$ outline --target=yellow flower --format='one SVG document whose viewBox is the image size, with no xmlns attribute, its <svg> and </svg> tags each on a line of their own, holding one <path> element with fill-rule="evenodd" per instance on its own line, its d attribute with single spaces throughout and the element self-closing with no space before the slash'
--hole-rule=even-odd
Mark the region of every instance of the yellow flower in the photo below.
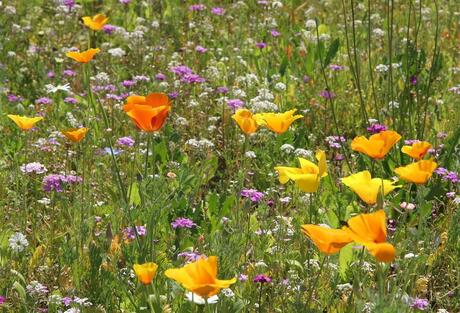
<svg viewBox="0 0 460 313">
<path fill-rule="evenodd" d="M 236 282 L 236 278 L 228 280 L 220 280 L 216 278 L 217 274 L 217 256 L 211 256 L 207 258 L 201 258 L 194 262 L 188 264 L 181 268 L 169 269 L 165 271 L 165 276 L 178 282 L 186 289 L 204 298 L 208 298 L 218 293 L 222 288 L 227 288 L 232 284 Z"/>
<path fill-rule="evenodd" d="M 42 117 L 33 117 L 31 118 L 23 116 L 15 115 L 7 115 L 7 117 L 11 119 L 18 127 L 25 131 L 29 130 L 34 127 L 34 125 L 38 122 L 44 118 Z"/>
<path fill-rule="evenodd" d="M 66 53 L 66 56 L 80 63 L 87 63 L 93 59 L 94 55 L 100 52 L 100 49 L 98 48 L 94 49 L 90 49 L 82 52 L 77 52 L 71 51 Z"/>
<path fill-rule="evenodd" d="M 401 187 L 401 185 L 394 186 L 392 181 L 379 178 L 371 178 L 370 172 L 366 170 L 349 176 L 341 179 L 343 184 L 350 188 L 353 191 L 365 202 L 370 205 L 376 204 L 377 200 L 377 196 L 380 190 L 383 188 L 383 195 L 386 195 L 392 191 L 396 188 Z"/>
<path fill-rule="evenodd" d="M 62 135 L 63 133 L 67 138 L 73 142 L 80 142 L 85 136 L 89 129 L 82 127 L 84 128 L 74 129 L 70 129 L 66 131 L 62 131 Z"/>
<path fill-rule="evenodd" d="M 401 167 L 394 169 L 394 172 L 403 179 L 410 182 L 417 184 L 425 184 L 432 175 L 433 171 L 437 168 L 437 163 L 432 160 L 420 160 L 420 161 Z"/>
<path fill-rule="evenodd" d="M 354 138 L 351 145 L 351 148 L 356 151 L 361 152 L 367 155 L 372 158 L 377 159 L 383 159 L 395 143 L 399 141 L 401 137 L 397 132 L 393 131 L 383 131 L 369 137 L 369 139 L 363 136 L 359 136 Z"/>
<path fill-rule="evenodd" d="M 290 180 L 293 180 L 300 189 L 305 192 L 316 192 L 319 186 L 320 178 L 327 176 L 326 156 L 324 151 L 318 149 L 315 156 L 318 161 L 318 165 L 315 164 L 305 159 L 299 157 L 299 161 L 301 166 L 300 168 L 278 166 L 274 168 L 278 173 L 279 177 L 279 181 L 282 185 L 286 183 Z"/>
<path fill-rule="evenodd" d="M 352 218 L 347 221 L 348 226 L 344 226 L 342 229 L 347 232 L 354 241 L 366 247 L 369 251 L 378 261 L 385 262 L 390 262 L 394 260 L 395 256 L 395 251 L 394 246 L 386 242 L 387 231 L 386 228 L 386 216 L 384 210 L 380 210 L 374 213 L 361 214 Z"/>
<path fill-rule="evenodd" d="M 140 282 L 146 285 L 150 284 L 155 276 L 158 268 L 158 264 L 151 262 L 147 262 L 149 263 L 139 264 L 134 264 L 133 267 L 134 271 Z"/>
<path fill-rule="evenodd" d="M 290 126 L 294 121 L 303 117 L 302 115 L 293 115 L 298 110 L 294 109 L 293 110 L 287 111 L 283 113 L 263 113 L 255 114 L 254 117 L 259 125 L 264 125 L 271 130 L 278 134 L 281 134 L 287 131 Z"/>
<path fill-rule="evenodd" d="M 92 17 L 88 16 L 86 16 L 82 18 L 84 25 L 95 31 L 101 30 L 106 23 L 108 22 L 109 18 L 102 14 L 98 14 Z"/>
<path fill-rule="evenodd" d="M 257 130 L 258 126 L 255 119 L 253 117 L 253 113 L 246 109 L 239 109 L 232 115 L 232 119 L 234 119 L 244 133 L 249 134 L 253 133 Z"/>
<path fill-rule="evenodd" d="M 383 209 L 376 212 L 368 214 L 361 214 L 355 217 L 351 218 L 347 221 L 347 226 L 342 227 L 342 229 L 332 229 L 322 226 L 314 225 L 310 224 L 301 226 L 305 235 L 309 237 L 320 251 L 327 254 L 333 254 L 339 252 L 341 248 L 353 241 L 363 245 L 378 261 L 385 262 L 390 262 L 394 260 L 395 254 L 394 246 L 386 242 L 386 217 Z"/>
<path fill-rule="evenodd" d="M 310 238 L 318 249 L 322 252 L 326 254 L 334 254 L 340 251 L 340 249 L 349 243 L 353 241 L 349 235 L 344 230 L 338 229 L 331 229 L 327 227 L 316 225 L 308 224 L 310 225 L 302 225 L 301 227 L 304 234 Z"/>
<path fill-rule="evenodd" d="M 424 156 L 432 146 L 431 145 L 431 144 L 425 141 L 420 141 L 422 142 L 416 142 L 411 145 L 411 146 L 407 145 L 403 146 L 401 150 L 404 153 L 417 160 L 418 160 L 424 157 Z"/>
</svg>

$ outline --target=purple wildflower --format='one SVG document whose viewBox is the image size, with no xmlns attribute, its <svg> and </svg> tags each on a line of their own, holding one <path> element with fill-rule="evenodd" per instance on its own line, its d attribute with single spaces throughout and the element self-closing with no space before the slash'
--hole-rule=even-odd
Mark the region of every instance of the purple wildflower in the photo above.
<svg viewBox="0 0 460 313">
<path fill-rule="evenodd" d="M 330 148 L 339 149 L 341 148 L 342 142 L 343 144 L 346 140 L 345 137 L 341 136 L 329 136 L 325 139 L 328 144 Z"/>
<path fill-rule="evenodd" d="M 267 44 L 263 42 L 258 42 L 257 44 L 256 42 L 256 47 L 260 49 L 263 49 L 267 47 Z"/>
<path fill-rule="evenodd" d="M 416 139 L 407 139 L 409 140 L 404 140 L 404 144 L 407 145 L 414 145 L 412 144 L 416 143 L 420 141 Z"/>
<path fill-rule="evenodd" d="M 331 99 L 335 97 L 335 93 L 332 92 L 327 90 L 322 90 L 324 91 L 321 91 L 319 95 L 324 98 L 327 99 Z"/>
<path fill-rule="evenodd" d="M 103 26 L 102 29 L 104 32 L 105 33 L 109 35 L 113 34 L 118 28 L 119 27 L 109 24 L 107 24 Z"/>
<path fill-rule="evenodd" d="M 410 83 L 415 86 L 417 83 L 417 76 L 413 75 L 410 77 Z"/>
<path fill-rule="evenodd" d="M 47 74 L 47 77 L 50 78 L 54 78 L 55 77 L 55 73 L 53 71 L 49 71 Z"/>
<path fill-rule="evenodd" d="M 122 84 L 125 88 L 129 88 L 135 85 L 136 83 L 135 81 L 131 80 L 124 80 L 122 83 Z"/>
<path fill-rule="evenodd" d="M 179 92 L 175 91 L 173 92 L 168 93 L 168 95 L 171 99 L 175 99 L 179 96 Z"/>
<path fill-rule="evenodd" d="M 387 130 L 387 127 L 384 125 L 379 124 L 375 123 L 377 124 L 372 124 L 371 126 L 367 127 L 367 131 L 371 133 L 372 134 L 376 134 L 381 132 Z"/>
<path fill-rule="evenodd" d="M 155 75 L 155 79 L 159 81 L 163 81 L 167 78 L 166 77 L 163 73 L 159 73 Z"/>
<path fill-rule="evenodd" d="M 199 53 L 205 53 L 208 49 L 204 47 L 203 47 L 200 45 L 199 45 L 195 47 L 195 51 Z"/>
<path fill-rule="evenodd" d="M 66 76 L 73 77 L 71 76 L 76 76 L 76 72 L 75 71 L 70 69 L 67 69 L 63 71 L 63 75 Z"/>
<path fill-rule="evenodd" d="M 23 164 L 20 168 L 21 172 L 29 174 L 33 173 L 38 174 L 42 174 L 46 172 L 47 172 L 47 170 L 45 166 L 40 163 L 36 162 L 31 162 L 33 163 Z"/>
<path fill-rule="evenodd" d="M 248 198 L 253 202 L 257 203 L 261 201 L 264 196 L 264 193 L 259 191 L 255 189 L 243 189 L 240 193 L 241 196 L 247 198 Z"/>
<path fill-rule="evenodd" d="M 248 280 L 248 276 L 244 274 L 240 274 L 238 278 L 239 281 L 242 282 L 246 282 Z"/>
<path fill-rule="evenodd" d="M 306 83 L 310 82 L 310 77 L 306 75 L 304 75 L 303 78 L 302 77 L 304 83 Z"/>
<path fill-rule="evenodd" d="M 411 303 L 410 306 L 411 308 L 419 310 L 424 310 L 429 307 L 429 303 L 427 299 L 418 298 L 414 298 Z"/>
<path fill-rule="evenodd" d="M 78 176 L 73 175 L 51 174 L 46 176 L 43 179 L 42 186 L 43 184 L 43 190 L 46 192 L 56 191 L 57 192 L 63 192 L 63 184 L 76 184 L 82 182 L 82 178 Z"/>
<path fill-rule="evenodd" d="M 225 14 L 225 9 L 221 7 L 214 7 L 211 9 L 211 13 L 215 15 L 221 16 Z"/>
<path fill-rule="evenodd" d="M 244 102 L 242 100 L 238 99 L 229 99 L 228 101 L 227 99 L 227 104 L 231 109 L 235 110 L 242 107 L 244 104 Z"/>
<path fill-rule="evenodd" d="M 188 67 L 184 65 L 181 65 L 177 66 L 170 68 L 170 71 L 176 74 L 181 77 L 189 74 L 193 74 L 194 73 L 193 70 Z"/>
<path fill-rule="evenodd" d="M 271 30 L 271 32 L 270 32 L 273 37 L 277 37 L 280 36 L 280 32 L 279 32 L 276 30 Z"/>
<path fill-rule="evenodd" d="M 70 104 L 74 104 L 78 103 L 77 99 L 76 99 L 72 97 L 66 97 L 64 100 L 64 102 Z"/>
<path fill-rule="evenodd" d="M 75 5 L 75 0 L 62 0 L 62 3 L 63 5 L 68 7 L 69 11 L 72 10 L 72 9 Z"/>
<path fill-rule="evenodd" d="M 255 276 L 253 280 L 254 283 L 270 283 L 272 282 L 272 278 L 263 274 L 259 274 Z"/>
<path fill-rule="evenodd" d="M 227 87 L 221 86 L 222 87 L 217 87 L 216 92 L 219 93 L 225 94 L 228 93 L 229 89 Z"/>
<path fill-rule="evenodd" d="M 66 306 L 70 306 L 72 302 L 72 298 L 65 296 L 67 297 L 62 298 L 62 300 L 61 300 L 64 305 L 64 306 L 68 307 Z"/>
<path fill-rule="evenodd" d="M 202 11 L 206 9 L 206 6 L 202 4 L 194 4 L 190 6 L 189 5 L 189 10 L 192 11 Z"/>
<path fill-rule="evenodd" d="M 126 5 L 132 2 L 130 1 L 132 0 L 119 0 L 120 3 Z"/>
<path fill-rule="evenodd" d="M 12 94 L 8 94 L 7 97 L 8 101 L 12 103 L 18 102 L 22 100 L 23 99 L 19 96 Z"/>
<path fill-rule="evenodd" d="M 197 260 L 201 257 L 203 256 L 196 252 L 192 252 L 186 251 L 181 253 L 180 254 L 179 252 L 178 257 L 184 258 L 186 262 L 193 262 Z"/>
<path fill-rule="evenodd" d="M 0 295 L 0 305 L 4 304 L 6 302 L 6 298 L 4 296 Z"/>
<path fill-rule="evenodd" d="M 188 74 L 184 75 L 181 79 L 182 82 L 185 82 L 189 84 L 197 83 L 201 83 L 205 82 L 205 79 L 197 74 L 191 73 L 193 74 Z"/>
<path fill-rule="evenodd" d="M 197 226 L 193 221 L 187 218 L 177 218 L 176 220 L 171 223 L 171 225 L 174 229 L 181 228 L 189 228 L 189 229 L 194 227 Z"/>
<path fill-rule="evenodd" d="M 44 97 L 42 97 L 38 99 L 34 102 L 37 104 L 39 104 L 48 105 L 52 103 L 52 100 L 50 98 Z"/>
<path fill-rule="evenodd" d="M 345 66 L 334 64 L 330 64 L 329 67 L 332 71 L 337 71 L 344 70 L 345 68 Z"/>
<path fill-rule="evenodd" d="M 119 145 L 128 147 L 132 147 L 135 143 L 135 142 L 131 137 L 127 136 L 126 137 L 122 137 L 118 138 L 117 143 Z"/>
<path fill-rule="evenodd" d="M 135 226 L 135 230 L 134 227 L 127 227 L 124 229 L 123 230 L 123 236 L 125 240 L 133 240 L 136 238 L 136 234 L 137 232 L 137 236 L 142 237 L 146 236 L 146 233 L 147 231 L 145 226 Z"/>
</svg>

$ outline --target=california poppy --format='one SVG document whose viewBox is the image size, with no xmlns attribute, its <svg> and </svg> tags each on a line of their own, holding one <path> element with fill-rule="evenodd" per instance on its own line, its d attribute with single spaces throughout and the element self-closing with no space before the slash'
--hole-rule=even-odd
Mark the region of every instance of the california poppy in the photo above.
<svg viewBox="0 0 460 313">
<path fill-rule="evenodd" d="M 166 94 L 160 93 L 152 93 L 145 97 L 143 96 L 134 95 L 127 98 L 127 102 L 124 106 L 123 109 L 136 125 L 140 129 L 147 132 L 152 132 L 160 130 L 164 124 L 165 121 L 171 108 L 170 100 Z"/>
<path fill-rule="evenodd" d="M 42 117 L 31 117 L 33 118 L 23 116 L 15 115 L 7 115 L 7 117 L 11 119 L 18 127 L 25 131 L 29 130 L 34 127 L 34 125 L 38 122 L 44 118 Z"/>
<path fill-rule="evenodd" d="M 234 119 L 244 133 L 249 134 L 253 133 L 257 130 L 258 126 L 255 119 L 253 117 L 253 113 L 246 109 L 239 109 L 232 115 L 232 119 Z"/>
<path fill-rule="evenodd" d="M 208 298 L 218 293 L 222 288 L 227 288 L 232 284 L 236 282 L 236 278 L 228 280 L 221 280 L 217 279 L 217 256 L 211 256 L 207 258 L 202 257 L 196 261 L 188 264 L 181 268 L 169 269 L 165 271 L 165 276 L 178 282 L 186 289 L 204 298 Z"/>
<path fill-rule="evenodd" d="M 100 49 L 98 48 L 93 49 L 94 48 L 81 52 L 77 52 L 71 51 L 66 53 L 66 56 L 73 59 L 78 62 L 83 63 L 87 63 L 93 59 L 94 55 L 100 52 Z"/>
<path fill-rule="evenodd" d="M 417 184 L 425 184 L 432 175 L 433 171 L 437 168 L 437 163 L 432 160 L 420 160 L 420 161 L 401 167 L 394 169 L 394 172 L 403 179 L 410 182 Z"/>
<path fill-rule="evenodd" d="M 419 141 L 421 142 L 416 142 L 411 145 L 406 145 L 402 147 L 401 151 L 406 154 L 415 159 L 418 160 L 424 157 L 424 156 L 432 146 L 431 145 L 431 144 L 425 141 Z"/>
<path fill-rule="evenodd" d="M 300 168 L 287 167 L 279 166 L 274 168 L 278 172 L 280 184 L 286 184 L 289 180 L 293 180 L 300 189 L 305 192 L 316 192 L 318 188 L 321 177 L 327 176 L 326 156 L 324 151 L 318 150 L 315 156 L 318 161 L 318 165 L 315 164 L 308 160 L 299 157 Z"/>
<path fill-rule="evenodd" d="M 101 30 L 106 23 L 108 22 L 109 18 L 102 14 L 98 14 L 92 17 L 88 16 L 86 16 L 82 18 L 84 25 L 95 31 Z"/>
<path fill-rule="evenodd" d="M 348 226 L 344 226 L 342 229 L 347 232 L 350 237 L 356 242 L 366 247 L 369 251 L 378 261 L 385 262 L 390 262 L 394 260 L 395 254 L 394 246 L 386 242 L 387 231 L 386 226 L 386 216 L 384 210 L 380 210 L 374 213 L 363 214 L 350 218 L 347 222 Z"/>
<path fill-rule="evenodd" d="M 89 129 L 84 127 L 83 128 L 75 129 L 70 129 L 62 132 L 67 138 L 73 142 L 80 142 L 85 136 Z"/>
<path fill-rule="evenodd" d="M 292 109 L 294 110 L 287 111 L 283 113 L 263 113 L 255 114 L 254 117 L 259 125 L 263 125 L 265 126 L 277 134 L 281 134 L 287 131 L 290 126 L 294 121 L 303 117 L 302 115 L 293 115 L 298 109 Z"/>
<path fill-rule="evenodd" d="M 133 267 L 134 271 L 140 282 L 146 285 L 150 284 L 154 278 L 156 274 L 158 267 L 157 263 L 149 262 L 148 263 L 140 264 L 134 264 Z"/>
<path fill-rule="evenodd" d="M 402 138 L 397 132 L 393 131 L 383 131 L 369 137 L 369 139 L 363 136 L 359 136 L 354 138 L 351 144 L 351 148 L 356 151 L 361 152 L 365 154 L 374 159 L 383 159 L 396 142 L 397 142 Z"/>
<path fill-rule="evenodd" d="M 356 173 L 349 176 L 341 179 L 342 183 L 348 187 L 353 191 L 365 202 L 370 205 L 376 204 L 377 200 L 377 196 L 379 192 L 383 189 L 383 195 L 386 195 L 392 191 L 396 188 L 401 187 L 400 185 L 395 186 L 393 182 L 389 180 L 385 180 L 380 178 L 372 178 L 370 173 L 368 170 Z"/>
<path fill-rule="evenodd" d="M 340 251 L 340 249 L 354 240 L 348 235 L 348 233 L 341 229 L 331 229 L 327 227 L 316 225 L 308 224 L 310 225 L 302 225 L 301 227 L 304 234 L 311 239 L 317 248 L 322 252 L 326 254 L 334 254 Z"/>
</svg>

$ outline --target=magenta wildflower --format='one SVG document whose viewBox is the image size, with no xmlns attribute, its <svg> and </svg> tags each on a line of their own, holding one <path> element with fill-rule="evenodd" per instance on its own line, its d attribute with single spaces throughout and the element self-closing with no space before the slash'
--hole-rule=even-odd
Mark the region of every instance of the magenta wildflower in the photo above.
<svg viewBox="0 0 460 313">
<path fill-rule="evenodd" d="M 52 103 L 52 100 L 50 98 L 44 97 L 42 97 L 38 99 L 34 102 L 37 104 L 39 104 L 48 105 Z"/>
<path fill-rule="evenodd" d="M 228 93 L 229 89 L 227 87 L 223 86 L 219 87 L 217 87 L 216 92 L 219 93 L 225 94 Z"/>
<path fill-rule="evenodd" d="M 179 252 L 178 257 L 184 258 L 187 263 L 189 262 L 193 262 L 197 260 L 201 257 L 204 256 L 196 252 L 190 251 L 192 252 L 186 251 L 184 252 L 180 253 Z"/>
<path fill-rule="evenodd" d="M 174 229 L 181 228 L 189 228 L 189 229 L 194 227 L 197 226 L 193 221 L 187 218 L 177 218 L 176 220 L 171 223 L 171 225 Z"/>
<path fill-rule="evenodd" d="M 131 147 L 135 144 L 135 140 L 128 136 L 124 137 L 121 137 L 117 139 L 117 144 L 120 145 L 128 147 Z"/>
<path fill-rule="evenodd" d="M 375 123 L 368 127 L 367 126 L 367 131 L 371 133 L 372 134 L 376 134 L 381 132 L 387 130 L 387 127 L 384 125 Z"/>
<path fill-rule="evenodd" d="M 259 274 L 255 276 L 253 280 L 254 283 L 270 283 L 272 282 L 272 278 L 263 274 Z"/>
<path fill-rule="evenodd" d="M 260 49 L 263 49 L 267 47 L 267 44 L 263 42 L 259 42 L 255 44 L 256 47 Z"/>
<path fill-rule="evenodd" d="M 12 103 L 18 102 L 22 100 L 23 99 L 19 96 L 12 94 L 8 94 L 7 97 L 8 101 Z"/>
<path fill-rule="evenodd" d="M 76 184 L 82 182 L 82 178 L 78 176 L 72 175 L 55 174 L 51 174 L 44 177 L 42 182 L 43 186 L 43 190 L 46 192 L 56 191 L 57 192 L 63 192 L 63 184 Z"/>
<path fill-rule="evenodd" d="M 53 71 L 49 71 L 47 74 L 47 77 L 50 78 L 54 78 L 55 77 L 55 73 Z"/>
<path fill-rule="evenodd" d="M 246 282 L 248 280 L 248 276 L 244 274 L 240 274 L 238 278 L 239 281 L 242 282 Z"/>
<path fill-rule="evenodd" d="M 65 99 L 64 97 L 64 102 L 70 104 L 77 104 L 78 102 L 78 100 L 72 97 L 66 97 Z"/>
<path fill-rule="evenodd" d="M 159 73 L 155 75 L 155 79 L 159 81 L 163 81 L 167 78 L 166 77 L 163 73 Z"/>
<path fill-rule="evenodd" d="M 414 298 L 411 303 L 410 306 L 411 308 L 419 310 L 424 310 L 428 308 L 429 307 L 429 303 L 427 299 L 418 298 Z"/>
<path fill-rule="evenodd" d="M 332 71 L 337 71 L 344 70 L 345 68 L 345 66 L 334 64 L 330 64 L 329 67 Z"/>
<path fill-rule="evenodd" d="M 273 37 L 277 37 L 280 36 L 280 32 L 279 32 L 276 30 L 271 30 L 271 32 L 270 32 Z"/>
<path fill-rule="evenodd" d="M 206 6 L 202 4 L 194 4 L 190 6 L 189 5 L 189 10 L 192 11 L 202 11 L 206 9 Z"/>
<path fill-rule="evenodd" d="M 71 77 L 76 76 L 76 72 L 75 71 L 70 69 L 67 69 L 63 71 L 63 75 L 66 76 L 67 76 Z"/>
<path fill-rule="evenodd" d="M 4 304 L 6 302 L 6 298 L 4 296 L 0 295 L 0 305 Z"/>
<path fill-rule="evenodd" d="M 214 7 L 211 9 L 211 13 L 215 15 L 221 16 L 225 14 L 225 9 L 221 7 Z"/>
<path fill-rule="evenodd" d="M 75 5 L 75 0 L 62 0 L 62 4 L 67 7 L 68 7 L 69 11 L 72 10 L 72 9 Z"/>
<path fill-rule="evenodd" d="M 327 90 L 322 90 L 324 91 L 321 91 L 319 95 L 323 98 L 328 99 L 333 99 L 335 97 L 335 93 L 332 92 Z"/>
<path fill-rule="evenodd" d="M 107 24 L 103 26 L 102 29 L 104 32 L 105 33 L 109 35 L 113 34 L 118 28 L 119 27 L 109 24 Z"/>
<path fill-rule="evenodd" d="M 123 87 L 128 88 L 129 88 L 135 85 L 136 83 L 135 81 L 131 80 L 124 80 L 122 83 Z"/>
<path fill-rule="evenodd" d="M 134 227 L 127 227 L 124 229 L 123 230 L 123 236 L 125 240 L 133 240 L 137 237 L 136 236 L 142 237 L 146 236 L 146 233 L 147 231 L 145 226 L 136 226 L 134 230 Z M 137 236 L 136 234 L 137 232 Z"/>
<path fill-rule="evenodd" d="M 31 162 L 33 163 L 23 164 L 20 168 L 21 172 L 28 174 L 34 173 L 35 174 L 42 174 L 46 172 L 47 172 L 47 170 L 45 166 L 40 163 L 36 162 Z"/>
<path fill-rule="evenodd" d="M 195 47 L 195 51 L 199 53 L 205 53 L 208 49 L 199 45 Z"/>
<path fill-rule="evenodd" d="M 238 99 L 229 99 L 228 101 L 227 99 L 227 104 L 231 109 L 235 110 L 239 108 L 243 107 L 244 103 L 242 100 Z"/>
<path fill-rule="evenodd" d="M 259 192 L 258 190 L 254 189 L 243 189 L 240 193 L 241 196 L 247 198 L 248 198 L 253 202 L 257 203 L 261 201 L 265 195 L 263 192 Z"/>
</svg>

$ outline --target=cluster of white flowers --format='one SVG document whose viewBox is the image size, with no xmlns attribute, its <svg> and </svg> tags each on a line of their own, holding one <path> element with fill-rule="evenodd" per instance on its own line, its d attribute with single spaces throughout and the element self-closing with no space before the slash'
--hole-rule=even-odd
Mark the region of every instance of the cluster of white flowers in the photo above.
<svg viewBox="0 0 460 313">
<path fill-rule="evenodd" d="M 298 149 L 295 149 L 294 154 L 297 156 L 311 158 L 313 157 L 313 151 L 305 149 L 300 148 L 296 148 Z"/>
<path fill-rule="evenodd" d="M 42 284 L 37 281 L 31 281 L 26 287 L 26 289 L 29 295 L 33 297 L 41 297 L 47 294 L 48 292 L 48 288 Z"/>
<path fill-rule="evenodd" d="M 261 88 L 258 92 L 258 96 L 255 97 L 251 99 L 249 104 L 250 104 L 251 109 L 255 112 L 277 111 L 278 111 L 278 106 L 274 103 L 273 102 L 274 98 L 273 94 L 269 90 L 265 88 Z"/>
<path fill-rule="evenodd" d="M 21 232 L 17 232 L 10 236 L 9 241 L 8 239 L 10 249 L 14 251 L 12 252 L 18 253 L 24 251 L 24 250 L 29 244 L 24 234 L 20 233 Z"/>
<path fill-rule="evenodd" d="M 185 144 L 190 147 L 201 149 L 210 149 L 214 147 L 214 143 L 207 139 L 202 139 L 198 140 L 193 138 L 188 140 L 187 141 Z"/>
<path fill-rule="evenodd" d="M 94 81 L 99 84 L 106 84 L 110 82 L 110 78 L 108 74 L 105 72 L 99 72 L 96 76 L 92 76 L 90 79 L 93 81 Z"/>
<path fill-rule="evenodd" d="M 126 55 L 126 53 L 122 48 L 118 47 L 110 49 L 107 51 L 111 56 L 120 58 Z"/>
</svg>

